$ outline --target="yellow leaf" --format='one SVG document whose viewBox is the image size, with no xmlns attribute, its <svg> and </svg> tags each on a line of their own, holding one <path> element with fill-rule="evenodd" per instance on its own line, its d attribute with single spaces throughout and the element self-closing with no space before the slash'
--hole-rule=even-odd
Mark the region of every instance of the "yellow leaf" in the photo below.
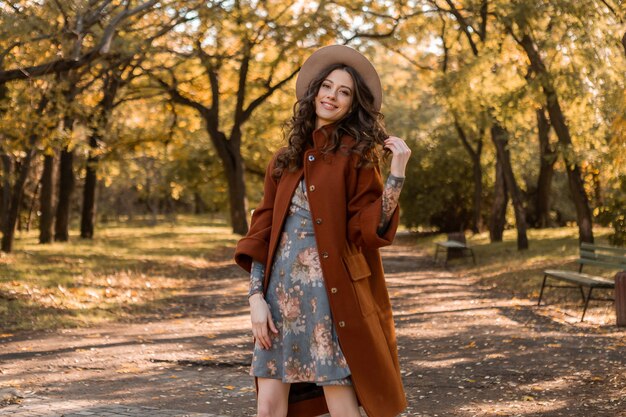
<svg viewBox="0 0 626 417">
<path fill-rule="evenodd" d="M 232 390 L 235 389 L 235 386 L 229 385 L 228 386 L 224 386 L 223 388 L 228 390 Z"/>
<path fill-rule="evenodd" d="M 134 364 L 130 363 L 131 364 L 127 364 L 121 365 L 123 366 L 115 371 L 118 373 L 137 373 L 141 372 L 141 369 Z"/>
</svg>

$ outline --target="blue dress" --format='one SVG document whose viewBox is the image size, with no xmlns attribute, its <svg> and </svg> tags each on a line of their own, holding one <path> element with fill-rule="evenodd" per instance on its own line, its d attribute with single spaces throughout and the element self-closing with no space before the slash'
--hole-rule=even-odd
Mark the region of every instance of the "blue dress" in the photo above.
<svg viewBox="0 0 626 417">
<path fill-rule="evenodd" d="M 288 213 L 274 259 L 267 292 L 265 297 L 279 334 L 272 334 L 272 346 L 268 351 L 255 345 L 252 362 L 251 375 L 258 377 L 280 379 L 285 383 L 312 382 L 321 385 L 350 385 L 350 371 L 341 349 L 334 325 L 327 295 L 316 245 L 312 219 L 305 190 L 304 180 L 301 181 L 292 198 Z M 251 287 L 258 287 L 262 285 L 263 273 L 261 264 L 255 262 L 253 266 Z"/>
<path fill-rule="evenodd" d="M 333 321 L 317 250 L 312 218 L 308 203 L 304 178 L 294 192 L 274 259 L 265 299 L 269 307 L 274 323 L 279 330 L 278 334 L 271 333 L 272 347 L 266 350 L 255 344 L 250 374 L 255 377 L 278 379 L 286 383 L 310 382 L 319 385 L 351 385 L 350 370 L 341 348 Z M 382 216 L 378 234 L 383 234 L 396 207 L 404 179 L 389 175 L 383 191 Z M 263 291 L 264 265 L 255 261 L 252 265 L 249 295 Z"/>
</svg>

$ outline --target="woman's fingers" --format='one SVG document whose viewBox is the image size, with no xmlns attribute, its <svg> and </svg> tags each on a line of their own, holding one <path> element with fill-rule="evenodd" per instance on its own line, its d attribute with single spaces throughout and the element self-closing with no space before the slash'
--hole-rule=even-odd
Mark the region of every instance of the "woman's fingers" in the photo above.
<svg viewBox="0 0 626 417">
<path fill-rule="evenodd" d="M 270 312 L 268 310 L 268 321 L 269 327 L 272 332 L 276 334 L 278 333 L 278 329 L 276 327 L 274 323 Z"/>
<path fill-rule="evenodd" d="M 275 325 L 273 322 L 269 308 L 265 300 L 260 300 L 259 302 L 255 302 L 251 308 L 252 333 L 260 347 L 267 349 L 271 348 L 272 343 L 269 331 L 270 330 L 275 333 L 279 333 Z"/>
<path fill-rule="evenodd" d="M 267 330 L 267 326 L 259 326 L 254 329 L 253 328 L 253 333 L 257 341 L 261 348 L 265 349 L 269 349 L 271 346 L 271 342 L 269 338 Z"/>
<path fill-rule="evenodd" d="M 268 332 L 267 325 L 263 325 L 265 326 L 261 326 L 260 332 L 261 334 L 259 339 L 262 341 L 262 345 L 265 349 L 269 349 L 271 347 L 271 343 Z"/>
<path fill-rule="evenodd" d="M 405 169 L 411 154 L 411 151 L 405 141 L 400 138 L 393 136 L 391 136 L 385 140 L 385 147 L 391 151 L 393 155 L 390 168 L 391 174 L 397 177 L 405 177 Z"/>
<path fill-rule="evenodd" d="M 393 154 L 410 154 L 410 149 L 404 140 L 400 138 L 393 136 L 389 136 L 385 141 L 385 147 L 392 151 Z"/>
</svg>

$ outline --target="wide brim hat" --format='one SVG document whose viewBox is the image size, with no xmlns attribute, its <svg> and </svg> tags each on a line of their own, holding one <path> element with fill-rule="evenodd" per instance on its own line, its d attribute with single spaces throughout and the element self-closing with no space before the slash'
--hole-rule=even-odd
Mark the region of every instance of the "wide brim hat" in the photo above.
<svg viewBox="0 0 626 417">
<path fill-rule="evenodd" d="M 303 98 L 312 80 L 318 76 L 324 69 L 334 64 L 343 64 L 351 67 L 357 71 L 371 92 L 374 98 L 374 108 L 379 112 L 382 104 L 382 87 L 379 76 L 373 65 L 364 55 L 352 48 L 344 45 L 332 45 L 321 48 L 316 51 L 305 61 L 300 70 L 296 83 L 296 94 L 298 101 Z"/>
</svg>

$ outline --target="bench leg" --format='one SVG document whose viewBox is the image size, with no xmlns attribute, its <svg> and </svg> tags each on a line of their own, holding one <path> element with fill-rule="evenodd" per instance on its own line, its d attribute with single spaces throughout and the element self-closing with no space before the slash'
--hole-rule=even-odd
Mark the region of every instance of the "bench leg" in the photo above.
<svg viewBox="0 0 626 417">
<path fill-rule="evenodd" d="M 436 246 L 436 251 L 434 257 L 434 261 L 436 264 L 437 260 L 437 259 L 439 251 L 439 246 Z"/>
<path fill-rule="evenodd" d="M 537 306 L 540 306 L 541 301 L 545 286 L 547 278 L 547 275 L 544 275 L 542 286 L 540 292 L 539 298 L 538 301 Z"/>
<path fill-rule="evenodd" d="M 589 291 L 586 297 L 583 313 L 581 318 L 581 322 L 583 322 L 586 311 L 590 300 L 593 287 L 591 287 L 590 286 Z"/>
<path fill-rule="evenodd" d="M 586 300 L 586 296 L 584 292 L 583 286 L 579 286 L 579 287 L 583 301 L 584 303 Z"/>
</svg>

